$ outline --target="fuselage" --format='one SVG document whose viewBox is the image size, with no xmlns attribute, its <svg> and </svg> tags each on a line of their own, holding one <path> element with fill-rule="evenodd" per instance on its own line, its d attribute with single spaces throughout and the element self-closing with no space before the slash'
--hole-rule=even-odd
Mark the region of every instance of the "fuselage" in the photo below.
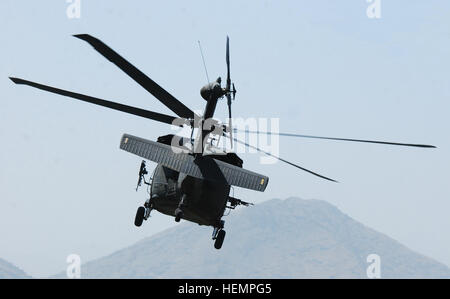
<svg viewBox="0 0 450 299">
<path fill-rule="evenodd" d="M 223 215 L 227 202 L 229 198 L 230 186 L 215 182 L 195 178 L 175 171 L 158 164 L 154 171 L 151 188 L 151 197 L 150 201 L 153 208 L 166 215 L 175 216 L 175 211 L 179 204 L 184 193 L 186 196 L 183 209 L 183 219 L 203 225 L 208 225 L 215 226 Z"/>
<path fill-rule="evenodd" d="M 185 196 L 183 203 L 183 219 L 203 225 L 217 226 L 224 213 L 229 198 L 230 186 L 226 184 L 209 180 L 195 178 L 168 168 L 158 164 L 154 171 L 153 176 L 151 190 L 150 201 L 153 208 L 166 215 L 175 216 L 176 210 L 180 205 L 183 195 Z M 202 97 L 207 101 L 204 113 L 202 117 L 202 122 L 209 119 L 213 118 L 218 99 L 224 95 L 224 91 L 220 86 L 221 79 L 219 78 L 214 82 L 210 83 L 203 87 L 200 92 Z M 204 142 L 212 131 L 203 129 L 197 139 L 201 148 L 201 153 L 203 153 Z M 230 163 L 242 166 L 242 161 L 238 157 L 226 156 L 234 161 Z"/>
</svg>

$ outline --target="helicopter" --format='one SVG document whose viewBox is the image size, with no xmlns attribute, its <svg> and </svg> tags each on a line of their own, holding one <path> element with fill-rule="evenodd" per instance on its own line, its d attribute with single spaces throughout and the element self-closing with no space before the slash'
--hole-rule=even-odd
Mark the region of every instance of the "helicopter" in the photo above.
<svg viewBox="0 0 450 299">
<path fill-rule="evenodd" d="M 26 85 L 49 92 L 171 125 L 191 129 L 191 137 L 187 138 L 171 134 L 161 136 L 154 141 L 124 133 L 120 141 L 120 149 L 136 155 L 144 159 L 139 166 L 137 191 L 143 182 L 148 185 L 150 197 L 137 210 L 134 224 L 139 228 L 144 220 L 148 220 L 153 210 L 175 218 L 176 223 L 182 220 L 213 227 L 212 237 L 216 250 L 221 248 L 226 234 L 223 217 L 227 209 L 233 209 L 240 205 L 248 206 L 253 204 L 231 196 L 231 189 L 235 186 L 264 193 L 269 181 L 269 177 L 243 168 L 243 161 L 235 152 L 223 152 L 214 147 L 212 136 L 223 136 L 230 139 L 231 145 L 236 142 L 321 178 L 333 182 L 337 181 L 312 171 L 245 142 L 233 136 L 233 132 L 244 132 L 248 134 L 259 134 L 344 141 L 427 148 L 436 148 L 432 145 L 404 143 L 281 133 L 240 130 L 232 127 L 232 111 L 231 107 L 237 93 L 235 84 L 231 81 L 229 39 L 228 35 L 226 42 L 226 56 L 227 76 L 224 88 L 220 78 L 202 87 L 199 93 L 206 103 L 203 115 L 198 115 L 99 39 L 88 34 L 79 34 L 75 37 L 88 43 L 100 54 L 114 64 L 178 116 L 168 115 L 61 89 L 15 77 L 9 77 L 15 84 Z M 218 101 L 226 97 L 228 108 L 228 123 L 222 123 L 213 119 Z M 157 164 L 150 179 L 146 180 L 146 159 Z M 194 139 L 194 129 L 198 132 Z"/>
</svg>

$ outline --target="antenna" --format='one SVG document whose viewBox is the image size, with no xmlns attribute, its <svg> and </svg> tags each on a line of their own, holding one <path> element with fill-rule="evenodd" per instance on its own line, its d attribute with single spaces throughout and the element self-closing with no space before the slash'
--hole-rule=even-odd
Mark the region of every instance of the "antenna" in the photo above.
<svg viewBox="0 0 450 299">
<path fill-rule="evenodd" d="M 204 67 L 207 79 L 207 83 L 209 83 L 210 82 L 207 69 L 203 53 L 200 41 L 198 41 L 200 51 Z"/>
</svg>

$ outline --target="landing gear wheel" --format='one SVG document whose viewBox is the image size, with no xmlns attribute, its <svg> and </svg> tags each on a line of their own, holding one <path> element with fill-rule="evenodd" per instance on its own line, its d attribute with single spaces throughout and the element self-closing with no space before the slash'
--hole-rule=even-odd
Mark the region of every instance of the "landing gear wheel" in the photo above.
<svg viewBox="0 0 450 299">
<path fill-rule="evenodd" d="M 183 214 L 182 210 L 178 209 L 175 212 L 175 220 L 176 222 L 180 222 L 181 218 L 182 218 Z"/>
<path fill-rule="evenodd" d="M 136 216 L 135 219 L 135 224 L 138 228 L 139 227 L 142 225 L 145 215 L 145 210 L 147 210 L 143 207 L 139 207 L 137 210 Z"/>
<path fill-rule="evenodd" d="M 224 230 L 220 230 L 217 235 L 214 245 L 215 248 L 217 249 L 221 249 L 226 233 Z"/>
</svg>

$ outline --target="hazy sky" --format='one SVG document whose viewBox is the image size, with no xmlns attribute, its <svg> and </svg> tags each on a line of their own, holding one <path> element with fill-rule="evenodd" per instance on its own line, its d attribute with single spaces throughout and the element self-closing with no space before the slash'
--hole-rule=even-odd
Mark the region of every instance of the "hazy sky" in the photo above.
<svg viewBox="0 0 450 299">
<path fill-rule="evenodd" d="M 7 77 L 15 76 L 127 104 L 170 114 L 169 110 L 87 44 L 70 36 L 79 33 L 89 33 L 101 39 L 191 108 L 203 110 L 205 103 L 198 93 L 206 80 L 197 41 L 201 39 L 210 77 L 225 76 L 225 41 L 227 33 L 231 39 L 232 73 L 238 92 L 234 107 L 235 117 L 279 117 L 281 131 L 321 135 L 435 144 L 439 149 L 431 150 L 313 140 L 281 139 L 280 156 L 338 180 L 339 184 L 324 181 L 284 164 L 260 165 L 258 155 L 243 154 L 245 168 L 271 176 L 265 193 L 235 189 L 235 196 L 256 203 L 273 198 L 300 197 L 326 200 L 364 224 L 390 236 L 414 250 L 450 265 L 450 233 L 449 135 L 450 90 L 448 82 L 450 66 L 450 3 L 446 1 L 382 0 L 382 19 L 368 19 L 366 0 L 338 1 L 143 1 L 81 0 L 81 19 L 68 19 L 65 0 L 41 1 L 2 0 L 0 4 L 0 91 L 0 255 L 37 277 L 54 274 L 66 268 L 66 256 L 79 253 L 83 262 L 105 255 L 175 224 L 172 218 L 153 213 L 153 217 L 139 229 L 133 225 L 136 208 L 146 200 L 145 190 L 134 192 L 140 158 L 118 149 L 121 134 L 128 133 L 150 139 L 172 132 L 169 126 L 14 84 Z M 225 102 L 220 102 L 217 116 L 225 117 Z"/>
</svg>

